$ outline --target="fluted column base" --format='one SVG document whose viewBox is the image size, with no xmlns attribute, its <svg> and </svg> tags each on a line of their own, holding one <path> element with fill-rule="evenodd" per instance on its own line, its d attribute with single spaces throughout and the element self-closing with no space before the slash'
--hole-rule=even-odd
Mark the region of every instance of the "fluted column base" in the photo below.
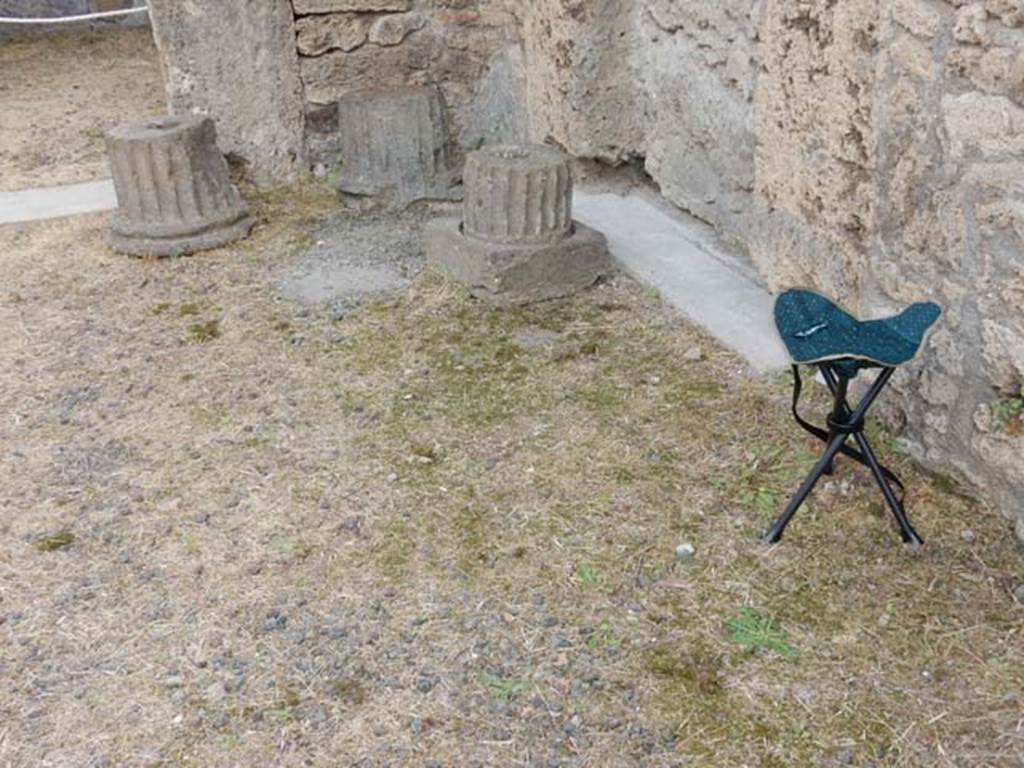
<svg viewBox="0 0 1024 768">
<path fill-rule="evenodd" d="M 539 145 L 490 147 L 471 153 L 467 158 L 463 176 L 465 193 L 463 209 L 463 227 L 466 234 L 489 242 L 507 244 L 545 244 L 557 242 L 570 235 L 572 224 L 572 201 L 573 181 L 569 156 L 553 148 Z"/>
<path fill-rule="evenodd" d="M 421 199 L 452 199 L 457 193 L 455 188 L 459 173 L 450 165 L 450 137 L 447 124 L 447 109 L 440 91 L 434 86 L 410 86 L 357 92 L 342 98 L 338 103 L 340 167 L 335 186 L 341 193 L 358 196 L 391 197 L 395 203 L 402 205 Z"/>
<path fill-rule="evenodd" d="M 255 223 L 248 206 L 228 177 L 227 165 L 217 146 L 213 121 L 203 116 L 171 116 L 118 127 L 107 133 L 107 149 L 118 199 L 118 209 L 113 217 L 108 243 L 116 250 L 127 254 L 165 256 L 182 255 L 221 246 L 245 236 Z"/>
</svg>

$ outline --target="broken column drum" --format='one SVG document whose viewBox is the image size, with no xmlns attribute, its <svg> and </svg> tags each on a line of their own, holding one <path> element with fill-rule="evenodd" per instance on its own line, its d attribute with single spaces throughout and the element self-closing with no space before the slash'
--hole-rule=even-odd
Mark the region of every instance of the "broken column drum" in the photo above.
<svg viewBox="0 0 1024 768">
<path fill-rule="evenodd" d="M 341 164 L 336 186 L 343 193 L 361 196 L 391 195 L 396 203 L 405 204 L 422 199 L 452 199 L 458 175 L 450 164 L 450 136 L 447 125 L 446 107 L 440 91 L 435 86 L 410 86 L 391 89 L 364 90 L 344 96 L 338 103 L 338 136 Z"/>
<path fill-rule="evenodd" d="M 531 148 L 507 147 L 473 153 L 467 159 L 463 174 L 465 189 L 463 212 L 463 229 L 465 234 L 494 243 L 520 244 L 524 245 L 557 242 L 570 235 L 572 227 L 572 173 L 568 158 L 558 151 L 542 146 Z"/>
<path fill-rule="evenodd" d="M 612 268 L 604 236 L 572 219 L 573 178 L 568 156 L 546 146 L 498 146 L 472 153 L 467 159 L 464 175 L 463 219 L 435 220 L 427 227 L 426 244 L 428 258 L 466 285 L 475 296 L 500 305 L 519 304 L 565 296 L 590 286 Z"/>
<path fill-rule="evenodd" d="M 107 133 L 106 143 L 118 201 L 118 209 L 113 218 L 109 242 L 114 250 L 134 255 L 175 256 L 218 247 L 247 235 L 254 223 L 247 204 L 229 179 L 227 165 L 216 144 L 215 126 L 211 118 L 199 116 L 165 117 L 115 128 Z"/>
</svg>

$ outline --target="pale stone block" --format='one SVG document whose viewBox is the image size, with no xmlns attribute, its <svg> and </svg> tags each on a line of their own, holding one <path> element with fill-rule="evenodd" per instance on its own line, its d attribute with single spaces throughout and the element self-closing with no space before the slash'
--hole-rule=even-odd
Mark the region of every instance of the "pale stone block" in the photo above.
<svg viewBox="0 0 1024 768">
<path fill-rule="evenodd" d="M 364 44 L 368 37 L 368 25 L 366 18 L 357 14 L 342 13 L 325 15 L 301 17 L 296 22 L 297 44 L 299 52 L 306 56 L 318 56 L 332 50 L 339 50 L 349 52 Z"/>
<path fill-rule="evenodd" d="M 411 6 L 411 0 L 293 0 L 294 10 L 296 15 L 311 14 L 319 14 L 343 12 L 372 12 L 405 11 L 409 10 Z"/>
<path fill-rule="evenodd" d="M 400 44 L 409 35 L 413 32 L 422 29 L 426 23 L 426 17 L 417 11 L 411 13 L 387 15 L 376 20 L 369 31 L 369 38 L 372 43 L 383 46 L 392 46 Z"/>
</svg>

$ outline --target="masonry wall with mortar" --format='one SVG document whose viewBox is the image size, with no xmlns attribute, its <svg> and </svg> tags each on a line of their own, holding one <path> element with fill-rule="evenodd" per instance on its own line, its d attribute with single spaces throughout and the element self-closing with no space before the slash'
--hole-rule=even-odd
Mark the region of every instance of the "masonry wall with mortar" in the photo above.
<svg viewBox="0 0 1024 768">
<path fill-rule="evenodd" d="M 752 260 L 769 287 L 797 284 L 818 287 L 861 313 L 881 313 L 918 298 L 936 298 L 949 308 L 922 361 L 902 371 L 896 382 L 899 406 L 893 410 L 917 456 L 936 469 L 955 470 L 992 494 L 1010 514 L 1024 521 L 1024 424 L 1019 417 L 1024 376 L 1024 38 L 1024 0 L 588 0 L 294 0 L 288 17 L 265 21 L 282 27 L 272 49 L 258 45 L 261 61 L 276 59 L 274 73 L 297 69 L 305 148 L 325 172 L 338 159 L 332 148 L 334 101 L 351 90 L 409 83 L 437 82 L 449 102 L 453 132 L 462 147 L 523 138 L 559 145 L 576 158 L 641 165 L 669 200 L 712 224 Z M 180 51 L 170 63 L 181 79 L 171 92 L 193 89 L 183 103 L 219 87 L 225 112 L 236 97 L 227 85 L 202 84 L 180 65 L 187 57 Z M 259 146 L 240 142 L 242 128 L 221 133 L 261 164 Z M 209 58 L 217 59 L 220 35 L 208 24 Z M 224 0 L 234 16 L 244 13 L 242 0 Z M 260 111 L 282 110 L 280 97 Z M 289 120 L 285 136 L 302 122 Z"/>
<path fill-rule="evenodd" d="M 474 148 L 486 142 L 523 139 L 526 135 L 526 124 L 521 104 L 525 89 L 517 39 L 510 15 L 497 3 L 486 0 L 293 0 L 299 67 L 306 105 L 308 145 L 314 162 L 323 173 L 340 160 L 335 143 L 338 100 L 354 91 L 407 85 L 438 84 L 448 104 L 453 133 L 463 148 Z"/>
</svg>

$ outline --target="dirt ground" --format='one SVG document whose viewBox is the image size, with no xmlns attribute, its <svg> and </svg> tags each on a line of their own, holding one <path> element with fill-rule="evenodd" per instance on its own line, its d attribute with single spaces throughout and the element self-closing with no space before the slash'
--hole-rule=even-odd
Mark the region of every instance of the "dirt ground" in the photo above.
<svg viewBox="0 0 1024 768">
<path fill-rule="evenodd" d="M 81 31 L 24 39 L 0 39 L 0 192 L 109 178 L 103 138 L 105 130 L 118 124 L 161 114 L 166 110 L 157 55 L 149 29 L 115 29 L 91 32 Z"/>
<path fill-rule="evenodd" d="M 1006 521 L 946 479 L 914 471 L 890 434 L 875 430 L 886 459 L 909 481 L 911 515 L 929 543 L 919 554 L 901 547 L 868 477 L 845 463 L 796 520 L 783 546 L 766 550 L 756 539 L 806 469 L 816 447 L 789 422 L 787 381 L 750 378 L 739 361 L 663 308 L 656 297 L 622 276 L 577 298 L 511 311 L 489 310 L 427 270 L 394 293 L 347 306 L 297 304 L 280 293 L 290 274 L 306 274 L 322 233 L 366 228 L 323 194 L 310 190 L 258 200 L 262 224 L 246 243 L 189 259 L 139 262 L 104 248 L 105 217 L 0 228 L 0 565 L 0 766 L 1020 766 L 1024 760 L 1024 609 L 1012 596 L 1021 583 L 1021 556 Z M 687 542 L 697 551 L 688 561 L 675 554 Z"/>
</svg>

